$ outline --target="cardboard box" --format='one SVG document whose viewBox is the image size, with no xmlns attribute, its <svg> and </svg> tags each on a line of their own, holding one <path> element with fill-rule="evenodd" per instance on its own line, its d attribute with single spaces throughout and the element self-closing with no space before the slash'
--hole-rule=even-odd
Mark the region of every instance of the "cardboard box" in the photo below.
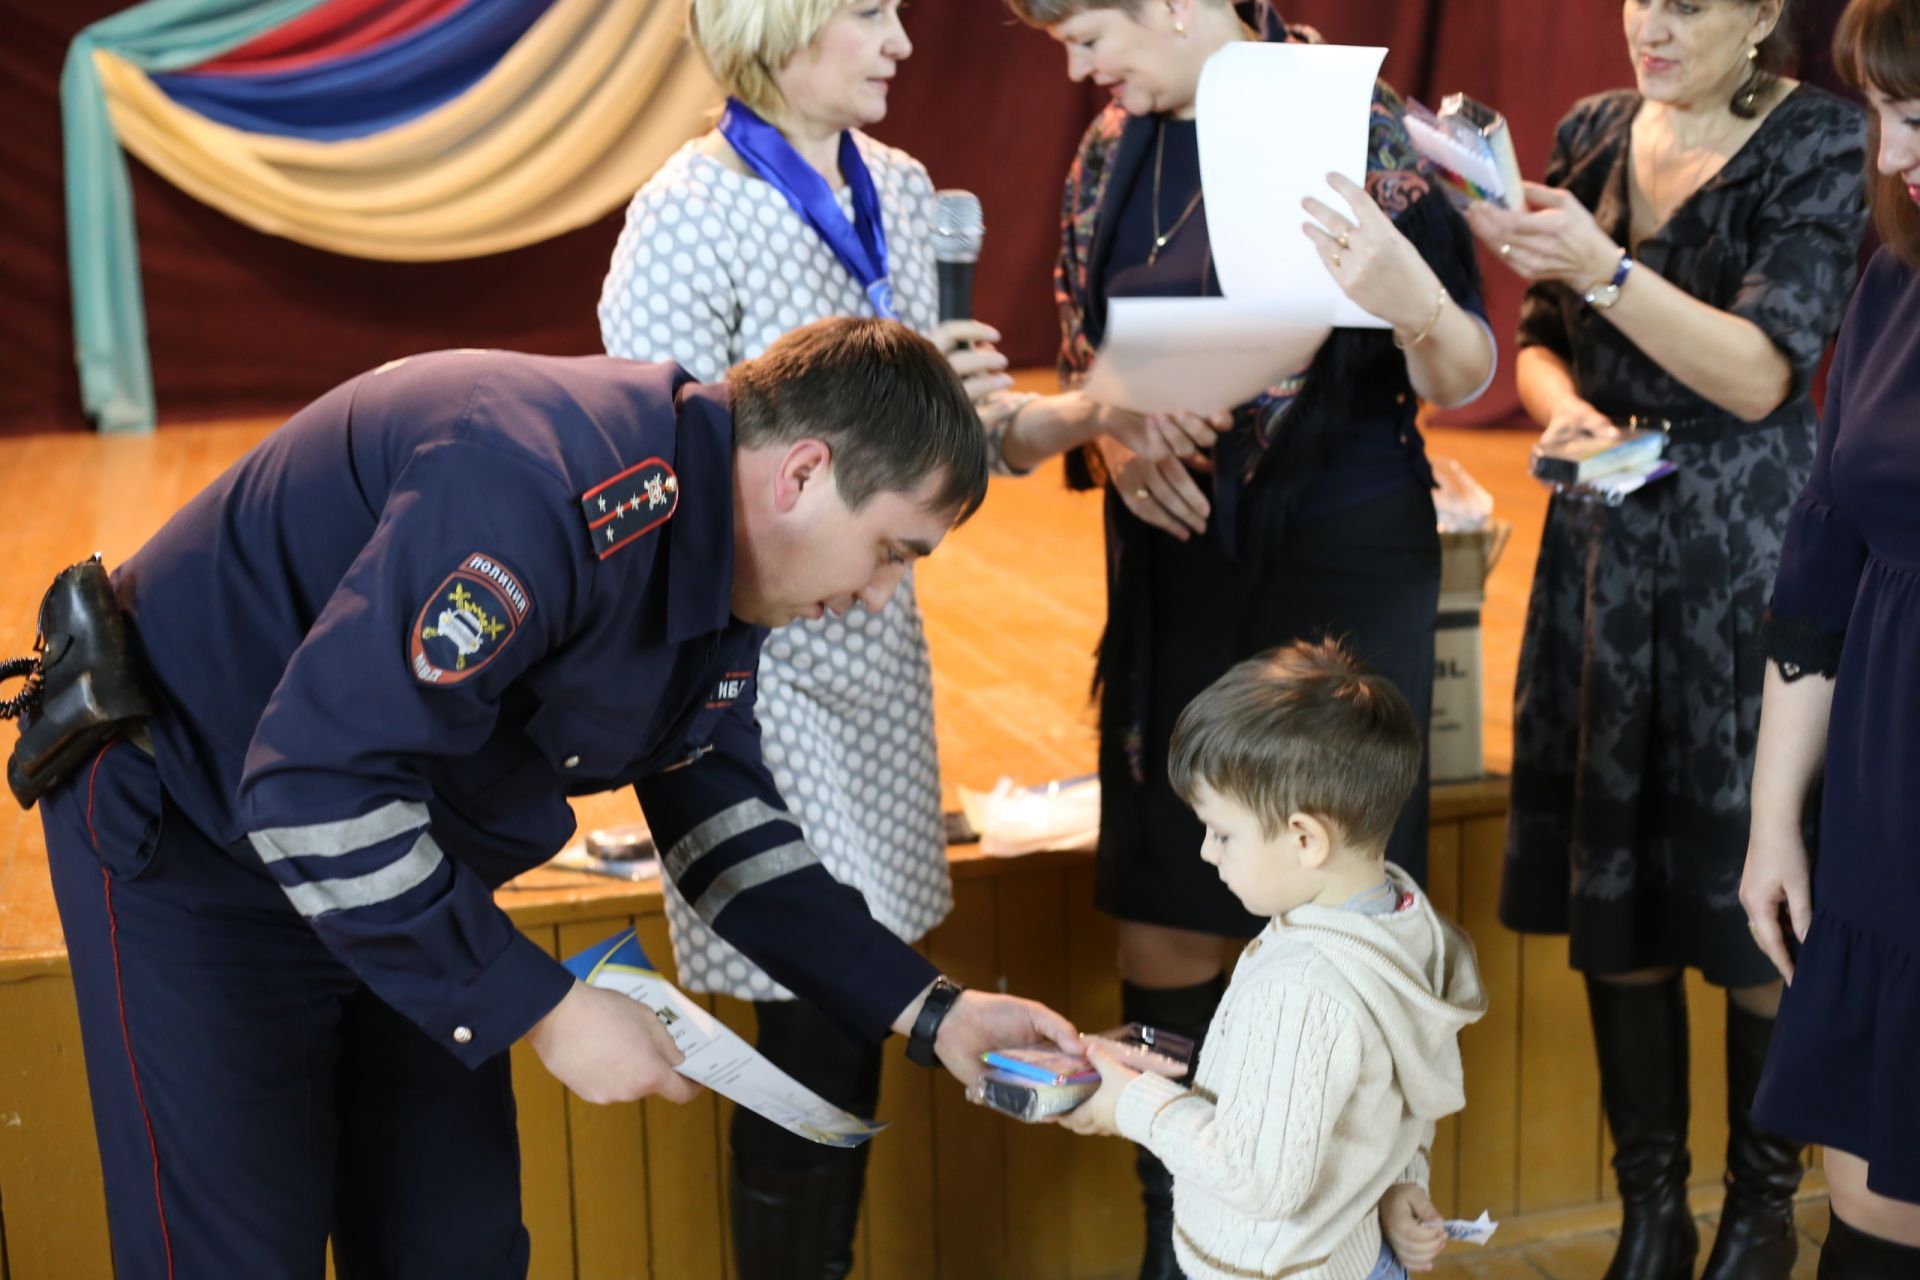
<svg viewBox="0 0 1920 1280">
<path fill-rule="evenodd" d="M 1435 650 L 1435 674 L 1429 738 L 1430 780 L 1435 783 L 1475 780 L 1484 775 L 1482 646 L 1480 620 L 1486 580 L 1498 562 L 1512 531 L 1511 523 L 1495 519 L 1486 530 L 1441 533 L 1442 563 Z"/>
</svg>

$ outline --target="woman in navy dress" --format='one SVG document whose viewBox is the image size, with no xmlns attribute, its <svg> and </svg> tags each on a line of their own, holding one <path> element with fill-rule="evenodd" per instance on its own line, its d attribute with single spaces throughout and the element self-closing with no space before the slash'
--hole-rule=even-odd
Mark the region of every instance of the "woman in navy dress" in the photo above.
<svg viewBox="0 0 1920 1280">
<path fill-rule="evenodd" d="M 1820 1277 L 1920 1277 L 1920 832 L 1920 277 L 1920 0 L 1852 0 L 1838 28 L 1835 65 L 1867 95 L 1879 122 L 1877 217 L 1884 242 L 1854 297 L 1836 351 L 1822 432 L 1810 481 L 1792 512 L 1769 618 L 1764 704 L 1753 786 L 1753 825 L 1740 897 L 1756 939 L 1790 985 L 1755 1103 L 1754 1120 L 1769 1129 L 1823 1144 L 1833 1217 Z M 1822 774 L 1817 869 L 1801 837 L 1802 812 Z"/>
</svg>

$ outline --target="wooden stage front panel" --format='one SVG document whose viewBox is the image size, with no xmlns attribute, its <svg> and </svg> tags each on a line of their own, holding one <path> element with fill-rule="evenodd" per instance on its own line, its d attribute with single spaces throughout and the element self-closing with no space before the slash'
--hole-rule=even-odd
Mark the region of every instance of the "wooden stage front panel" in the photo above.
<svg viewBox="0 0 1920 1280">
<path fill-rule="evenodd" d="M 1445 1209 L 1504 1220 L 1501 1241 L 1604 1224 L 1611 1187 L 1584 997 L 1559 939 L 1517 937 L 1495 921 L 1505 810 L 1504 786 L 1496 780 L 1438 789 L 1432 827 L 1432 897 L 1475 937 L 1493 1006 L 1487 1019 L 1463 1035 L 1470 1106 L 1442 1127 L 1434 1160 L 1435 1197 Z M 987 507 L 918 572 L 936 670 L 940 747 L 946 786 L 989 787 L 1002 774 L 1028 782 L 1086 772 L 1094 756 L 1086 684 L 1103 601 L 1098 498 L 1065 492 L 1055 469 L 1021 481 L 998 481 Z M 862 1279 L 1046 1280 L 1132 1275 L 1141 1236 L 1129 1147 L 1016 1124 L 969 1105 L 947 1077 L 914 1070 L 895 1051 L 887 1067 L 882 1114 L 893 1126 L 875 1141 L 859 1268 Z M 590 1107 L 567 1095 L 523 1045 L 514 1049 L 535 1277 L 694 1279 L 725 1276 L 724 1106 L 709 1097 L 688 1106 Z M 84 1280 L 111 1274 L 71 987 L 49 892 L 37 816 L 0 809 L 0 1280 Z M 0 441 L 0 471 L 12 479 L 16 505 L 0 536 L 0 655 L 26 651 L 40 592 L 57 569 L 95 550 L 123 559 L 179 504 L 260 436 L 269 424 L 239 424 L 122 438 L 69 435 Z M 956 908 L 925 949 L 961 982 L 1042 998 L 1090 1029 L 1119 1021 L 1112 924 L 1092 909 L 1089 859 L 1055 854 L 996 861 L 964 848 L 954 854 Z M 1507 763 L 1507 703 L 1543 498 L 1524 473 L 1525 435 L 1436 432 L 1435 450 L 1462 458 L 1519 528 L 1491 584 L 1485 613 L 1489 763 Z M 555 955 L 570 954 L 631 923 L 657 961 L 671 962 L 658 889 L 541 870 L 501 890 L 500 899 L 523 929 Z M 1693 987 L 1695 1180 L 1703 1201 L 1716 1196 L 1724 1141 L 1720 1002 Z M 637 812 L 629 794 L 596 797 L 577 805 L 584 826 L 628 820 Z M 745 1033 L 752 1016 L 739 1002 L 717 998 L 708 1006 Z"/>
</svg>

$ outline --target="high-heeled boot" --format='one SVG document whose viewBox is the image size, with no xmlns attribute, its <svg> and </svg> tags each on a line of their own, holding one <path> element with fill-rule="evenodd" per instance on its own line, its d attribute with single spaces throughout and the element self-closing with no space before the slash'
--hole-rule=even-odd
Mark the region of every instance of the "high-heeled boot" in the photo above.
<svg viewBox="0 0 1920 1280">
<path fill-rule="evenodd" d="M 1793 1219 L 1794 1197 L 1802 1177 L 1802 1144 L 1755 1128 L 1749 1115 L 1772 1034 L 1775 1020 L 1745 1011 L 1735 1001 L 1728 1000 L 1726 1042 L 1729 1136 L 1727 1152 L 1726 1197 L 1716 1238 L 1702 1280 L 1789 1280 L 1799 1241 Z"/>
<path fill-rule="evenodd" d="M 823 1147 L 792 1134 L 744 1108 L 735 1108 L 730 1125 L 729 1214 L 737 1273 L 741 1280 L 840 1280 L 852 1272 L 868 1147 L 840 1150 Z M 789 1001 L 758 1003 L 758 1046 L 766 1057 L 819 1095 L 855 1114 L 870 1118 L 876 1113 L 882 1061 L 878 1051 L 853 1041 L 810 1006 Z"/>
<path fill-rule="evenodd" d="M 1195 1045 L 1193 1065 L 1196 1071 L 1206 1031 L 1225 989 L 1225 976 L 1221 975 L 1207 982 L 1179 988 L 1148 988 L 1122 982 L 1122 1018 L 1192 1038 Z M 1137 1147 L 1136 1168 L 1141 1184 L 1146 1227 L 1146 1239 L 1139 1280 L 1183 1280 L 1173 1247 L 1174 1214 L 1172 1173 L 1145 1147 Z"/>
<path fill-rule="evenodd" d="M 1829 1232 L 1822 1249 L 1816 1280 L 1913 1280 L 1920 1275 L 1920 1247 L 1904 1245 L 1858 1230 L 1834 1214 L 1831 1218 Z"/>
<path fill-rule="evenodd" d="M 1685 1196 L 1691 1163 L 1688 1151 L 1688 1032 L 1684 986 L 1678 976 L 1670 980 L 1650 983 L 1617 983 L 1588 979 L 1587 988 L 1599 1062 L 1604 1108 L 1616 1148 L 1613 1161 L 1624 1210 L 1619 1243 L 1604 1280 L 1689 1280 L 1698 1250 L 1698 1234 Z"/>
</svg>

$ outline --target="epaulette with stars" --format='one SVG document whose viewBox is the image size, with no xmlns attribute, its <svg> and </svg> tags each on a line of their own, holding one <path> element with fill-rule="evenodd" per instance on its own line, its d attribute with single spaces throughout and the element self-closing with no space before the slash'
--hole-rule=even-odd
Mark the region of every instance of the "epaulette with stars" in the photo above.
<svg viewBox="0 0 1920 1280">
<path fill-rule="evenodd" d="M 603 559 L 667 522 L 678 508 L 678 479 L 670 465 L 656 456 L 631 467 L 586 492 L 580 502 L 597 559 Z"/>
</svg>

